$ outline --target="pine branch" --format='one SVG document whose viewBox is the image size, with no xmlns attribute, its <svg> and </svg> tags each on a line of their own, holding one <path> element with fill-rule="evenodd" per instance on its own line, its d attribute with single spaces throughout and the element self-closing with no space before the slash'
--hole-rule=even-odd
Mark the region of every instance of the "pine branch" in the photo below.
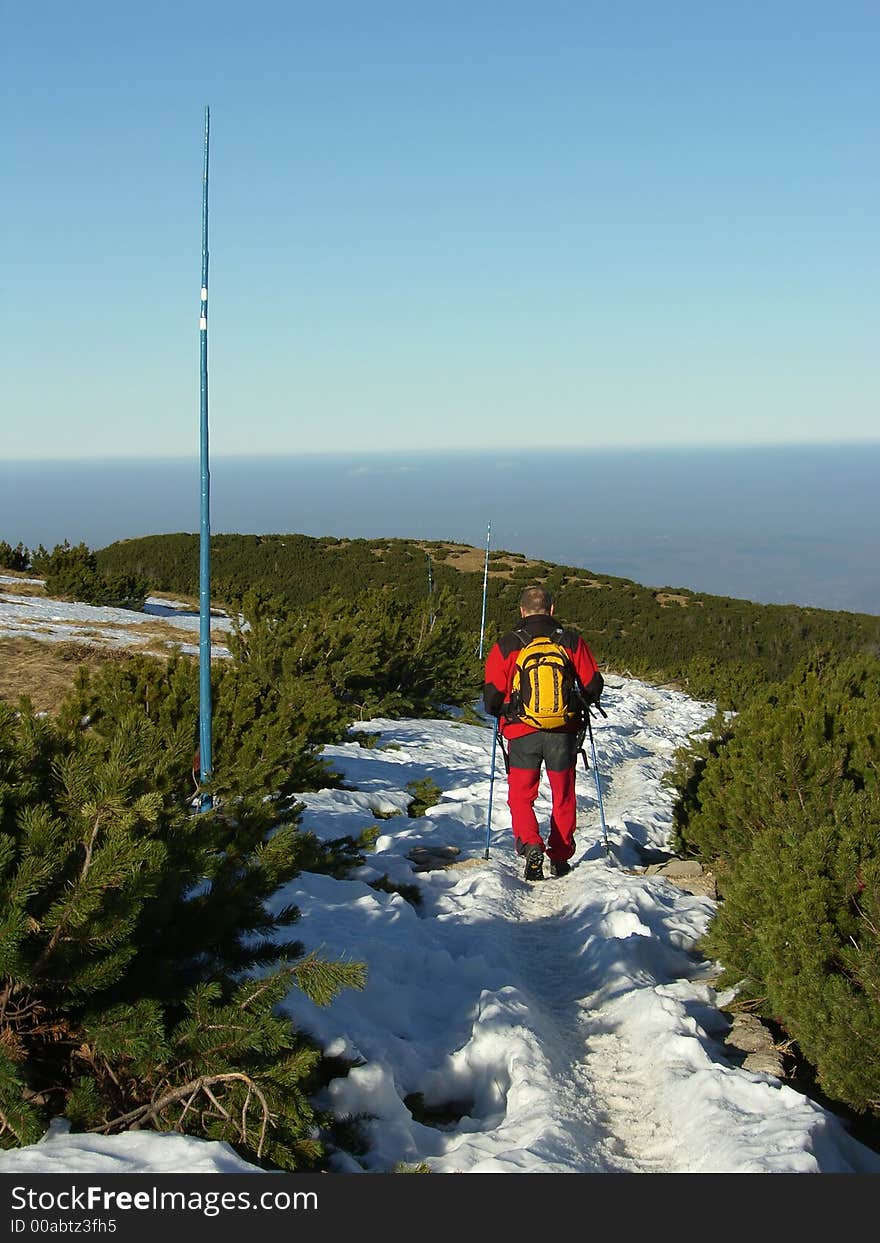
<svg viewBox="0 0 880 1243">
<path fill-rule="evenodd" d="M 95 843 L 99 829 L 101 825 L 101 817 L 100 813 L 96 818 L 89 841 L 85 845 L 85 855 L 83 867 L 81 872 L 80 879 L 84 879 L 90 867 Z"/>
<path fill-rule="evenodd" d="M 268 1126 L 273 1117 L 265 1096 L 254 1080 L 243 1072 L 231 1072 L 217 1075 L 204 1075 L 166 1092 L 161 1096 L 102 1125 L 91 1129 L 92 1133 L 105 1134 L 124 1128 L 139 1129 L 146 1124 L 156 1125 L 161 1119 L 161 1113 L 173 1105 L 189 1097 L 178 1121 L 178 1126 L 198 1094 L 204 1094 L 218 1110 L 223 1118 L 235 1126 L 242 1141 L 246 1142 L 247 1128 L 247 1112 L 250 1098 L 255 1095 L 260 1102 L 261 1112 L 260 1137 L 256 1150 L 257 1157 L 261 1156 Z M 243 1106 L 241 1124 L 236 1123 L 211 1090 L 219 1085 L 234 1081 L 244 1083 L 247 1088 L 247 1096 Z"/>
<path fill-rule="evenodd" d="M 271 989 L 277 988 L 278 984 L 278 978 L 270 976 L 258 983 L 254 990 L 244 997 L 238 1003 L 239 1009 L 245 1009 L 251 1006 L 262 995 Z M 285 968 L 284 972 L 289 978 L 295 974 L 294 970 L 290 968 Z"/>
<path fill-rule="evenodd" d="M 66 908 L 42 954 L 40 961 L 42 967 L 51 956 L 67 925 L 68 913 L 74 908 L 77 891 L 75 886 L 71 886 L 70 891 L 71 896 Z M 101 824 L 101 817 L 100 812 L 96 817 L 94 825 L 88 842 L 84 843 L 85 851 L 84 862 L 79 877 L 81 883 L 85 878 L 91 865 L 94 846 Z"/>
<path fill-rule="evenodd" d="M 16 1129 L 4 1112 L 0 1109 L 0 1138 L 8 1132 L 14 1135 L 20 1146 L 24 1146 L 27 1142 L 22 1132 Z"/>
</svg>

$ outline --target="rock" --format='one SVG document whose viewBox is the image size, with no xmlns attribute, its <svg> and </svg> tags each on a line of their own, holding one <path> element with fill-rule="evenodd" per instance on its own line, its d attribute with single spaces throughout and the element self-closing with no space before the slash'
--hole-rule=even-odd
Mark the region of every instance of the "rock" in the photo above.
<svg viewBox="0 0 880 1243">
<path fill-rule="evenodd" d="M 784 1068 L 781 1056 L 774 1050 L 769 1052 L 757 1052 L 747 1055 L 742 1064 L 743 1069 L 757 1073 L 765 1073 L 780 1079 L 784 1078 Z"/>
<path fill-rule="evenodd" d="M 747 1011 L 739 1011 L 732 1015 L 732 1027 L 724 1041 L 727 1047 L 746 1054 L 740 1063 L 742 1068 L 757 1073 L 766 1073 L 781 1079 L 785 1077 L 785 1069 L 782 1055 L 776 1047 L 771 1033 L 759 1017 Z"/>
<path fill-rule="evenodd" d="M 671 857 L 663 862 L 650 863 L 643 870 L 643 874 L 660 876 L 688 892 L 698 896 L 706 896 L 716 900 L 717 892 L 714 874 L 704 871 L 701 864 L 696 860 Z"/>
<path fill-rule="evenodd" d="M 675 858 L 659 867 L 660 873 L 671 879 L 698 876 L 703 874 L 702 865 L 696 860 Z"/>
<path fill-rule="evenodd" d="M 418 846 L 413 848 L 407 853 L 407 857 L 414 863 L 416 871 L 424 871 L 450 867 L 456 864 L 460 849 L 455 846 L 436 846 L 430 847 Z"/>
</svg>

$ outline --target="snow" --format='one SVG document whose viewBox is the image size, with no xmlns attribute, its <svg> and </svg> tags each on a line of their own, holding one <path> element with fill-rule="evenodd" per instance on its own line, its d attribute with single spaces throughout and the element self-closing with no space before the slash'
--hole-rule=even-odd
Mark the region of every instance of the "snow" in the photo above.
<svg viewBox="0 0 880 1243">
<path fill-rule="evenodd" d="M 158 618 L 165 625 L 184 631 L 199 632 L 200 622 L 199 612 L 184 602 L 148 597 L 143 612 L 119 608 L 63 602 L 43 596 L 19 594 L 6 590 L 0 593 L 0 636 L 16 637 L 25 636 L 48 642 L 83 642 L 99 646 L 140 648 L 166 654 L 172 648 L 191 655 L 199 655 L 198 643 L 177 642 L 164 636 L 156 638 L 151 626 Z M 232 630 L 233 620 L 224 614 L 211 615 L 211 633 Z M 42 586 L 44 580 L 0 575 L 0 583 L 11 586 L 21 583 Z M 229 650 L 221 644 L 212 643 L 212 658 L 229 658 Z"/>
<path fill-rule="evenodd" d="M 304 873 L 276 895 L 279 905 L 294 901 L 302 913 L 290 936 L 327 956 L 363 961 L 369 970 L 365 990 L 346 990 L 327 1008 L 318 1008 L 297 990 L 286 997 L 285 1010 L 330 1053 L 356 1062 L 347 1075 L 334 1080 L 319 1103 L 362 1120 L 366 1152 L 332 1158 L 335 1172 L 372 1173 L 424 1162 L 436 1173 L 880 1173 L 880 1155 L 856 1141 L 837 1118 L 772 1075 L 745 1070 L 722 1040 L 729 1025 L 720 1007 L 732 998 L 716 989 L 717 964 L 704 960 L 695 947 L 714 913 L 715 901 L 643 870 L 649 852 L 668 852 L 672 794 L 661 782 L 678 747 L 703 729 L 713 709 L 680 693 L 609 675 L 603 702 L 608 716 L 593 723 L 611 854 L 603 851 L 594 773 L 579 769 L 579 845 L 568 877 L 527 886 L 513 852 L 501 755 L 491 784 L 492 733 L 485 725 L 458 720 L 371 720 L 353 726 L 350 741 L 324 750 L 349 787 L 304 794 L 303 827 L 328 840 L 377 824 L 382 831 L 363 866 L 345 880 Z M 40 1143 L 0 1154 L 0 1173 L 259 1173 L 226 1145 L 141 1131 L 110 1137 L 76 1135 L 58 1118 Z M 434 781 L 443 795 L 422 817 L 410 818 L 408 783 L 424 778 Z M 415 848 L 457 848 L 453 865 L 420 871 L 409 855 Z M 99 610 L 45 602 L 57 618 L 88 622 Z M 421 904 L 370 886 L 381 879 L 419 889 Z M 0 595 L 0 631 L 16 616 L 17 598 Z M 549 812 L 549 789 L 542 783 L 538 815 Z M 493 815 L 486 838 L 490 787 Z"/>
</svg>

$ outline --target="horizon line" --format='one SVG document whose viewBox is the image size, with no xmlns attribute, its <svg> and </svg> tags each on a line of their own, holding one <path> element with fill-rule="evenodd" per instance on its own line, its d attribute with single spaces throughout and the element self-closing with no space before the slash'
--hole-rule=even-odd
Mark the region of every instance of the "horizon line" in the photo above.
<svg viewBox="0 0 880 1243">
<path fill-rule="evenodd" d="M 475 447 L 405 448 L 332 450 L 328 449 L 293 449 L 242 453 L 218 451 L 212 454 L 213 461 L 260 461 L 295 458 L 350 460 L 364 458 L 459 456 L 492 456 L 509 459 L 528 454 L 601 454 L 606 453 L 625 454 L 692 452 L 725 452 L 840 449 L 845 448 L 880 448 L 880 436 L 827 440 L 781 441 L 706 442 L 560 446 L 534 445 L 506 446 L 502 451 L 496 446 Z M 197 446 L 191 454 L 145 456 L 141 454 L 32 458 L 7 458 L 3 465 L 9 467 L 19 465 L 35 466 L 101 464 L 134 464 L 192 462 L 198 458 Z"/>
</svg>

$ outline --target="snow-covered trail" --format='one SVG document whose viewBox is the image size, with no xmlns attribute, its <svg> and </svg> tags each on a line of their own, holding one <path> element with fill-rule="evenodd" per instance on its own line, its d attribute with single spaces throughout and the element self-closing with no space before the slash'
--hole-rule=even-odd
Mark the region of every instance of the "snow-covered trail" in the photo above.
<svg viewBox="0 0 880 1243">
<path fill-rule="evenodd" d="M 541 1047 L 555 1081 L 555 1116 L 558 1127 L 569 1139 L 566 1167 L 591 1172 L 670 1172 L 676 1169 L 671 1129 L 654 1102 L 646 1097 L 642 1079 L 623 1063 L 618 1037 L 604 1031 L 600 1015 L 590 1013 L 590 972 L 583 964 L 584 930 L 582 922 L 573 917 L 564 893 L 565 885 L 538 885 L 511 910 L 510 943 L 520 970 L 520 988 L 533 1014 L 541 1014 Z M 604 903 L 597 903 L 593 918 L 601 920 L 619 908 L 619 895 L 609 892 Z"/>
<path fill-rule="evenodd" d="M 370 969 L 366 992 L 341 996 L 328 1011 L 319 1011 L 298 994 L 289 999 L 291 1014 L 333 1053 L 362 1062 L 332 1084 L 326 1098 L 336 1111 L 363 1117 L 370 1148 L 355 1162 L 340 1157 L 340 1168 L 378 1170 L 421 1161 L 442 1172 L 735 1172 L 880 1170 L 880 1158 L 849 1139 L 835 1119 L 771 1076 L 743 1071 L 728 1060 L 721 1040 L 728 1027 L 711 982 L 716 972 L 695 950 L 715 905 L 640 870 L 643 852 L 668 848 L 672 795 L 660 782 L 678 746 L 704 726 L 713 709 L 673 692 L 629 681 L 606 692 L 607 718 L 594 724 L 612 856 L 603 852 L 593 772 L 579 774 L 579 831 L 575 867 L 567 877 L 529 886 L 512 851 L 503 767 L 496 779 L 488 861 L 484 858 L 492 733 L 478 726 L 420 721 L 364 723 L 381 738 L 370 751 L 353 742 L 327 751 L 353 789 L 305 796 L 304 826 L 330 838 L 365 827 L 365 814 L 407 808 L 406 782 L 429 775 L 444 793 L 425 816 L 392 818 L 356 880 L 301 877 L 280 896 L 303 911 L 295 934 L 309 946 L 362 959 Z M 459 866 L 415 874 L 407 853 L 415 847 L 457 846 Z M 397 885 L 417 883 L 423 899 L 418 906 L 368 886 L 382 877 Z M 537 809 L 546 821 L 550 793 L 543 785 Z"/>
<path fill-rule="evenodd" d="M 700 727 L 709 713 L 694 706 L 676 730 L 663 712 L 668 696 L 652 687 L 642 686 L 639 706 L 621 698 L 612 728 L 594 724 L 606 821 L 614 852 L 608 858 L 600 847 L 600 822 L 594 772 L 580 773 L 578 870 L 563 880 L 530 885 L 518 881 L 523 865 L 511 854 L 502 780 L 502 834 L 496 865 L 512 883 L 505 917 L 499 924 L 499 946 L 517 967 L 518 983 L 540 1035 L 540 1046 L 554 1084 L 555 1133 L 547 1150 L 547 1168 L 589 1172 L 689 1172 L 677 1155 L 673 1128 L 661 1104 L 646 1091 L 645 1077 L 625 1054 L 618 1035 L 607 1032 L 596 996 L 597 961 L 589 943 L 598 937 L 607 944 L 652 933 L 639 916 L 639 895 L 647 881 L 624 867 L 640 861 L 631 833 L 635 832 L 641 845 L 663 846 L 668 828 L 668 796 L 661 799 L 658 781 L 676 747 L 684 743 L 688 730 Z M 675 955 L 674 971 L 694 978 L 713 974 L 712 965 Z M 545 818 L 550 806 L 546 788 L 539 806 Z M 615 695 L 608 691 L 609 721 Z M 651 728 L 659 720 L 666 729 Z M 683 894 L 675 899 L 689 904 Z"/>
</svg>

